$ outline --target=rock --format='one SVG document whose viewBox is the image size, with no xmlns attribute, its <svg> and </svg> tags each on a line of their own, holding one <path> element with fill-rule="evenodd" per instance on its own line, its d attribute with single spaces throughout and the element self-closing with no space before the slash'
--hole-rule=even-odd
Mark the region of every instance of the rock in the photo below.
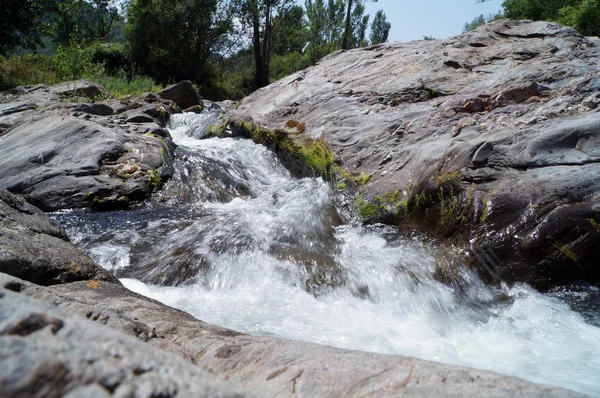
<svg viewBox="0 0 600 398">
<path fill-rule="evenodd" d="M 138 111 L 127 111 L 126 115 L 112 116 L 113 110 L 130 109 L 113 100 L 89 104 L 73 104 L 59 98 L 68 89 L 85 90 L 89 93 L 95 85 L 86 80 L 52 86 L 42 86 L 17 90 L 17 94 L 0 94 L 7 103 L 0 106 L 4 116 L 0 116 L 0 147 L 7 150 L 0 158 L 0 187 L 24 195 L 25 199 L 46 211 L 68 208 L 91 207 L 103 209 L 121 209 L 145 199 L 170 176 L 173 144 L 168 133 L 162 126 L 168 119 L 170 111 L 156 119 L 146 113 Z M 141 135 L 137 130 L 139 122 L 148 123 Z"/>
<path fill-rule="evenodd" d="M 22 199 L 4 190 L 0 190 L 0 272 L 28 280 L 41 285 L 47 285 L 70 282 L 80 280 L 101 280 L 119 284 L 118 280 L 108 272 L 93 262 L 88 256 L 71 244 L 63 231 L 50 220 L 43 212 L 27 203 Z"/>
<path fill-rule="evenodd" d="M 0 375 L 0 395 L 4 397 L 167 397 L 251 397 L 252 395 L 239 389 L 177 356 L 151 347 L 135 338 L 118 333 L 105 326 L 74 315 L 50 304 L 45 304 L 4 288 L 0 288 L 0 356 L 2 360 L 2 371 Z"/>
<path fill-rule="evenodd" d="M 113 114 L 113 109 L 109 106 L 105 104 L 101 103 L 94 103 L 92 104 L 82 104 L 74 109 L 74 110 L 83 112 L 94 115 L 103 116 L 109 116 Z"/>
<path fill-rule="evenodd" d="M 492 281 L 528 282 L 541 290 L 576 280 L 600 283 L 597 258 L 600 254 L 600 153 L 600 111 L 597 106 L 600 90 L 599 42 L 585 38 L 572 29 L 555 23 L 505 20 L 494 22 L 459 36 L 440 41 L 393 43 L 330 54 L 315 66 L 296 73 L 250 95 L 225 115 L 236 125 L 254 123 L 269 130 L 287 131 L 289 121 L 305 124 L 305 132 L 292 131 L 288 136 L 300 143 L 316 139 L 325 144 L 335 155 L 338 179 L 346 179 L 348 195 L 354 195 L 357 213 L 368 209 L 370 223 L 380 221 L 425 232 L 469 251 L 464 260 Z M 347 175 L 370 175 L 364 186 Z"/>
<path fill-rule="evenodd" d="M 182 110 L 196 105 L 202 105 L 202 100 L 190 81 L 184 80 L 159 92 L 161 98 L 175 102 Z"/>
<path fill-rule="evenodd" d="M 126 118 L 127 123 L 150 123 L 154 122 L 154 118 L 145 114 L 137 112 L 131 111 L 126 113 L 127 120 Z"/>
<path fill-rule="evenodd" d="M 131 292 L 121 286 L 103 282 L 93 286 L 79 282 L 45 288 L 0 273 L 0 286 L 20 285 L 20 295 L 0 289 L 4 296 L 0 311 L 6 311 L 11 317 L 0 316 L 0 330 L 13 329 L 15 324 L 33 312 L 43 315 L 44 329 L 16 339 L 36 338 L 40 332 L 47 342 L 34 347 L 25 343 L 7 353 L 8 347 L 0 344 L 0 355 L 11 360 L 17 358 L 22 361 L 30 356 L 46 358 L 45 350 L 64 348 L 62 336 L 69 335 L 70 345 L 59 358 L 74 359 L 93 342 L 89 355 L 98 359 L 92 363 L 78 362 L 78 367 L 65 366 L 66 373 L 104 375 L 105 366 L 117 366 L 108 380 L 117 379 L 118 389 L 132 378 L 131 367 L 140 364 L 151 373 L 188 379 L 189 369 L 163 351 L 185 358 L 192 363 L 248 390 L 263 396 L 303 397 L 350 396 L 486 396 L 577 397 L 581 395 L 571 391 L 537 385 L 491 372 L 435 363 L 414 358 L 350 351 L 307 343 L 267 337 L 249 336 L 204 323 L 183 312 Z M 104 351 L 120 354 L 120 361 L 106 364 Z M 4 380 L 18 377 L 12 367 L 0 375 Z M 77 315 L 102 324 L 92 328 L 88 322 L 76 319 Z M 85 382 L 87 386 L 94 382 L 106 388 L 106 384 L 97 377 Z M 61 322 L 63 326 L 53 335 L 51 328 Z M 115 331 L 129 335 L 119 335 L 115 342 Z M 70 328 L 76 324 L 78 332 Z M 123 343 L 128 350 L 121 349 Z"/>
<path fill-rule="evenodd" d="M 190 112 L 198 114 L 202 112 L 204 110 L 203 106 L 199 105 L 195 105 L 188 108 L 184 109 L 184 112 Z"/>
<path fill-rule="evenodd" d="M 63 97 L 78 96 L 87 97 L 93 99 L 103 94 L 104 94 L 104 89 L 99 83 L 95 83 L 88 79 L 82 79 L 80 80 L 61 83 L 50 87 L 50 91 L 55 94 Z"/>
</svg>

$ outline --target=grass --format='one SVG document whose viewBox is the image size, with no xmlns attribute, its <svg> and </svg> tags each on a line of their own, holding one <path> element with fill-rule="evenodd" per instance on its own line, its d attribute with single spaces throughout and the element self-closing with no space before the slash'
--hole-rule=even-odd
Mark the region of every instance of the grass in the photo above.
<svg viewBox="0 0 600 398">
<path fill-rule="evenodd" d="M 20 86 L 42 84 L 51 84 L 58 83 L 56 72 L 53 68 L 53 61 L 51 57 L 39 54 L 27 54 L 8 58 L 0 57 L 0 92 L 15 87 Z"/>
<path fill-rule="evenodd" d="M 52 56 L 37 54 L 26 54 L 7 58 L 0 57 L 0 91 L 2 91 L 19 86 L 25 86 L 41 84 L 54 84 L 80 78 L 89 78 L 101 84 L 111 96 L 118 98 L 150 92 L 160 91 L 162 87 L 156 84 L 153 79 L 147 76 L 134 76 L 130 78 L 123 76 L 115 76 L 104 73 L 100 75 L 88 75 L 61 77 L 62 75 L 57 68 L 56 58 Z M 102 70 L 101 66 L 93 70 Z"/>
</svg>

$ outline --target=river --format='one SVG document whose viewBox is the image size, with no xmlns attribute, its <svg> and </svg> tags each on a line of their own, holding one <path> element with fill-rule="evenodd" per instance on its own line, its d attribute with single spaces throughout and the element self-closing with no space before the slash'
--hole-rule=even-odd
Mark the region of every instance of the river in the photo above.
<svg viewBox="0 0 600 398">
<path fill-rule="evenodd" d="M 496 371 L 540 383 L 564 387 L 600 397 L 600 290 L 595 286 L 569 287 L 542 294 L 525 285 L 492 287 L 482 282 L 473 272 L 459 266 L 451 284 L 436 279 L 436 256 L 444 255 L 429 238 L 383 226 L 366 227 L 348 222 L 339 215 L 331 186 L 319 178 L 294 179 L 271 151 L 249 140 L 230 138 L 201 139 L 204 128 L 216 120 L 219 113 L 211 111 L 200 114 L 173 114 L 169 130 L 178 145 L 173 177 L 149 203 L 135 210 L 110 212 L 66 211 L 53 214 L 74 242 L 104 267 L 114 272 L 129 289 L 186 311 L 204 321 L 246 333 L 301 340 L 350 349 L 402 355 Z"/>
</svg>

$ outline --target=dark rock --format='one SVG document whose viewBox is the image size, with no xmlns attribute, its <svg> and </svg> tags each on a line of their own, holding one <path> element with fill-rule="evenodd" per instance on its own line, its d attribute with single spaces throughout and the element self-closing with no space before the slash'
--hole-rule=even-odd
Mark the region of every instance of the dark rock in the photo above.
<svg viewBox="0 0 600 398">
<path fill-rule="evenodd" d="M 90 114 L 101 116 L 109 116 L 113 114 L 113 109 L 109 106 L 105 104 L 101 103 L 95 104 L 83 104 L 75 108 L 75 110 L 83 112 Z"/>
<path fill-rule="evenodd" d="M 91 353 L 97 360 L 92 363 L 78 363 L 78 368 L 62 362 L 67 374 L 104 374 L 104 366 L 116 366 L 110 377 L 86 381 L 86 385 L 95 382 L 108 389 L 119 388 L 137 373 L 156 373 L 170 377 L 183 377 L 195 386 L 188 378 L 190 370 L 164 351 L 177 355 L 234 383 L 263 396 L 325 397 L 330 396 L 482 396 L 577 397 L 581 395 L 571 391 L 541 386 L 492 372 L 436 363 L 413 358 L 351 351 L 301 342 L 245 335 L 198 321 L 188 314 L 131 292 L 121 286 L 103 282 L 91 287 L 83 281 L 44 288 L 0 274 L 0 287 L 11 281 L 23 284 L 22 295 L 3 290 L 5 303 L 0 309 L 11 315 L 8 321 L 0 317 L 0 331 L 35 313 L 64 323 L 55 335 L 45 328 L 17 341 L 42 336 L 47 339 L 32 352 L 46 359 L 44 350 L 65 349 L 59 358 L 75 359 L 90 342 L 94 342 Z M 11 366 L 0 374 L 3 381 L 17 376 L 12 365 L 31 354 L 32 345 L 23 344 L 11 350 L 0 344 L 0 354 L 10 359 Z M 77 319 L 75 315 L 88 318 L 129 336 L 117 335 L 103 325 L 94 326 L 87 322 Z M 119 360 L 106 364 L 105 349 L 120 355 Z M 70 346 L 66 349 L 60 339 L 68 334 Z M 153 349 L 131 337 L 147 343 L 160 350 Z M 72 386 L 67 376 L 66 388 Z M 22 296 L 33 296 L 38 302 Z M 73 331 L 75 319 L 78 332 Z M 125 342 L 127 350 L 120 348 Z"/>
<path fill-rule="evenodd" d="M 203 106 L 199 105 L 195 105 L 185 109 L 184 112 L 190 112 L 198 114 L 202 112 L 204 110 Z"/>
<path fill-rule="evenodd" d="M 127 116 L 126 122 L 130 123 L 151 123 L 155 121 L 154 118 L 146 114 L 140 113 L 136 111 L 137 112 L 127 112 L 126 116 Z"/>
<path fill-rule="evenodd" d="M 161 98 L 175 102 L 182 110 L 196 105 L 202 105 L 202 100 L 191 82 L 186 80 L 187 81 L 182 81 L 163 90 L 159 94 Z"/>
<path fill-rule="evenodd" d="M 354 175 L 372 175 L 365 186 L 347 180 L 348 191 L 375 205 L 376 213 L 371 219 L 427 232 L 471 251 L 472 265 L 509 282 L 529 282 L 542 289 L 581 279 L 592 283 L 600 281 L 596 248 L 600 246 L 600 179 L 600 116 L 599 105 L 600 46 L 571 29 L 555 23 L 505 20 L 492 23 L 459 36 L 440 41 L 383 44 L 377 47 L 378 59 L 365 49 L 333 53 L 314 67 L 296 73 L 254 93 L 229 110 L 227 117 L 235 123 L 252 122 L 271 130 L 287 131 L 286 124 L 291 118 L 306 125 L 305 133 L 290 135 L 299 142 L 318 139 L 334 152 L 336 163 Z M 397 202 L 380 204 L 376 199 L 387 195 Z M 408 203 L 416 204 L 405 212 L 396 210 Z M 445 190 L 447 180 L 452 180 L 452 191 Z M 426 194 L 437 200 L 425 200 Z"/>
<path fill-rule="evenodd" d="M 0 271 L 42 285 L 47 285 L 70 282 L 80 280 L 101 280 L 119 283 L 116 278 L 96 264 L 84 253 L 70 244 L 64 232 L 49 219 L 43 212 L 27 203 L 22 199 L 4 190 L 0 190 Z"/>
</svg>

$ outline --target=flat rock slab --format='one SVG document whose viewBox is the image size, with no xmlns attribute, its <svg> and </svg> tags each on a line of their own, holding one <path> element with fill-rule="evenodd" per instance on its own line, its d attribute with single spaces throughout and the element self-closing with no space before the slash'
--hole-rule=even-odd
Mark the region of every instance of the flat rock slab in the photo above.
<svg viewBox="0 0 600 398">
<path fill-rule="evenodd" d="M 268 129 L 285 131 L 296 140 L 319 139 L 335 154 L 337 179 L 367 222 L 384 222 L 425 232 L 468 251 L 464 261 L 481 270 L 490 281 L 527 282 L 541 289 L 578 280 L 600 283 L 598 260 L 600 253 L 600 133 L 600 49 L 596 41 L 585 38 L 572 29 L 555 23 L 501 20 L 447 40 L 384 44 L 331 54 L 312 67 L 296 73 L 255 92 L 227 113 L 236 122 L 253 122 Z M 288 127 L 304 122 L 304 134 Z"/>
</svg>

